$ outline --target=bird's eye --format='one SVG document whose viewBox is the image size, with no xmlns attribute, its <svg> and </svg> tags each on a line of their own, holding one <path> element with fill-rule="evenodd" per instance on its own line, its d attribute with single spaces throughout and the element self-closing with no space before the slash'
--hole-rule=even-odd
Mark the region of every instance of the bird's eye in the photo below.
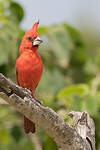
<svg viewBox="0 0 100 150">
<path fill-rule="evenodd" d="M 32 41 L 34 40 L 30 37 L 26 38 L 30 41 Z"/>
</svg>

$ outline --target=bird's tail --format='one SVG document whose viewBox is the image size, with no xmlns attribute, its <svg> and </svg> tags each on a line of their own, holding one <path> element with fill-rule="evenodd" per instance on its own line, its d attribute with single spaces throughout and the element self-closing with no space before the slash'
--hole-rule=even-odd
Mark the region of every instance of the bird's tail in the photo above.
<svg viewBox="0 0 100 150">
<path fill-rule="evenodd" d="M 29 132 L 34 133 L 35 133 L 35 123 L 34 123 L 26 117 L 24 115 L 24 130 L 26 134 L 31 133 Z M 32 92 L 31 94 L 34 99 L 34 96 Z"/>
<path fill-rule="evenodd" d="M 27 134 L 31 132 L 31 133 L 35 133 L 35 124 L 34 123 L 24 116 L 24 130 L 26 134 Z"/>
</svg>

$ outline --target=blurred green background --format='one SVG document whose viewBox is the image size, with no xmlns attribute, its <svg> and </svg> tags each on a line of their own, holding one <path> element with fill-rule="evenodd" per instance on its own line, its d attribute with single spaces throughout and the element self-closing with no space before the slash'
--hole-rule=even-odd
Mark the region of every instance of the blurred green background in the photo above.
<svg viewBox="0 0 100 150">
<path fill-rule="evenodd" d="M 37 88 L 36 94 L 38 99 L 42 100 L 44 105 L 48 106 L 55 110 L 64 120 L 72 124 L 72 121 L 67 115 L 70 110 L 81 111 L 87 110 L 93 118 L 95 122 L 96 130 L 96 144 L 97 150 L 100 150 L 100 128 L 99 130 L 100 122 L 100 44 L 96 45 L 97 38 L 89 38 L 86 33 L 82 34 L 77 30 L 73 27 L 66 23 L 57 25 L 51 26 L 44 26 L 39 28 L 38 32 L 42 39 L 44 39 L 44 42 L 38 51 L 42 58 L 44 65 L 44 70 L 42 78 Z M 13 0 L 1 0 L 0 3 L 0 72 L 2 73 L 7 77 L 16 82 L 15 64 L 16 59 L 19 55 L 19 46 L 22 38 L 25 32 L 20 26 L 20 24 L 24 16 L 24 12 L 22 7 L 18 3 Z M 0 150 L 48 150 L 56 150 L 57 148 L 55 144 L 49 136 L 40 129 L 38 127 L 36 134 L 32 135 L 25 135 L 23 127 L 23 116 L 14 109 L 6 104 L 3 103 L 3 100 L 0 99 Z"/>
</svg>

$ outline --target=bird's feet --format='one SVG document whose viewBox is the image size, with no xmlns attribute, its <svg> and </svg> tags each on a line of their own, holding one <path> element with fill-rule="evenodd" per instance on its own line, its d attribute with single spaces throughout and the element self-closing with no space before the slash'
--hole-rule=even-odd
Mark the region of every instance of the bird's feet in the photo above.
<svg viewBox="0 0 100 150">
<path fill-rule="evenodd" d="M 36 96 L 34 96 L 34 98 L 38 103 L 42 105 L 43 103 L 36 98 Z"/>
</svg>

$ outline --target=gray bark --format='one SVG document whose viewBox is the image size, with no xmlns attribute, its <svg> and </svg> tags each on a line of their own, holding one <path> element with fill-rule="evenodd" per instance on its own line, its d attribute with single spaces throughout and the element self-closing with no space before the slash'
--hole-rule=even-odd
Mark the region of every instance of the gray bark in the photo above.
<svg viewBox="0 0 100 150">
<path fill-rule="evenodd" d="M 42 129 L 55 141 L 57 145 L 59 150 L 95 150 L 95 128 L 93 120 L 90 117 L 87 112 L 75 112 L 73 111 L 69 113 L 69 115 L 74 121 L 74 126 L 72 126 L 68 125 L 65 121 L 60 118 L 59 115 L 50 108 L 45 106 L 42 104 L 37 100 L 32 98 L 30 94 L 30 91 L 26 89 L 24 89 L 15 84 L 11 81 L 5 77 L 1 74 L 0 75 L 0 97 L 2 98 L 8 103 L 32 121 L 38 126 Z"/>
</svg>

